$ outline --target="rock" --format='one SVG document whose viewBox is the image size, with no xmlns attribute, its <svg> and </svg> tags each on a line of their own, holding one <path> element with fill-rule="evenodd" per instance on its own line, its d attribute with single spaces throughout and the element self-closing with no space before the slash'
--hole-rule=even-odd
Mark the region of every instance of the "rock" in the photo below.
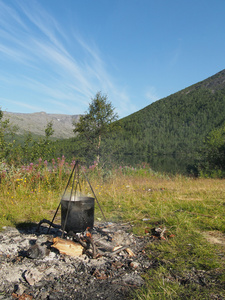
<svg viewBox="0 0 225 300">
<path fill-rule="evenodd" d="M 43 277 L 43 273 L 40 272 L 36 269 L 32 269 L 30 270 L 29 270 L 24 273 L 24 277 L 26 280 L 31 286 L 40 281 Z"/>
<path fill-rule="evenodd" d="M 138 269 L 140 267 L 140 263 L 134 261 L 130 263 L 130 267 L 134 269 Z"/>
<path fill-rule="evenodd" d="M 34 259 L 38 258 L 42 258 L 48 255 L 49 255 L 50 251 L 49 247 L 50 247 L 51 243 L 52 244 L 50 240 L 49 242 L 49 237 L 44 235 L 42 235 L 38 237 L 34 245 L 33 245 L 28 249 L 26 253 L 27 257 Z"/>
<path fill-rule="evenodd" d="M 140 275 L 136 274 L 126 274 L 122 277 L 122 281 L 124 284 L 136 286 L 140 287 L 140 286 L 144 285 L 144 281 L 142 277 Z"/>
<path fill-rule="evenodd" d="M 22 295 L 26 289 L 25 284 L 24 286 L 21 282 L 20 284 L 14 286 L 16 287 L 13 289 L 15 289 L 15 293 L 18 295 Z"/>
<path fill-rule="evenodd" d="M 47 246 L 43 245 L 44 246 L 37 244 L 36 244 L 32 246 L 28 249 L 26 254 L 27 256 L 28 257 L 33 259 L 42 258 L 49 254 L 50 252 L 50 250 L 45 247 Z"/>
</svg>

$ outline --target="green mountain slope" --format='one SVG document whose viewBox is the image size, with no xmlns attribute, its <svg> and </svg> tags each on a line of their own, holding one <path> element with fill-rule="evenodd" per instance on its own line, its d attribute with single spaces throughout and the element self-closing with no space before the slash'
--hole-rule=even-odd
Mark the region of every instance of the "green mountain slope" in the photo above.
<svg viewBox="0 0 225 300">
<path fill-rule="evenodd" d="M 140 163 L 144 161 L 149 162 L 152 168 L 159 171 L 180 172 L 186 172 L 187 166 L 194 164 L 194 160 L 198 157 L 198 150 L 202 147 L 205 137 L 213 130 L 222 126 L 225 122 L 225 69 L 211 77 L 195 84 L 163 99 L 157 101 L 135 113 L 132 114 L 118 121 L 122 130 L 113 136 L 108 137 L 103 140 L 102 147 L 101 160 L 103 163 L 110 158 L 112 162 L 131 163 Z M 88 162 L 94 161 L 94 157 L 85 142 L 81 140 L 78 137 L 70 139 L 58 141 L 56 144 L 56 149 L 57 155 L 64 155 L 68 158 L 76 157 L 81 158 Z"/>
<path fill-rule="evenodd" d="M 127 155 L 137 155 L 148 156 L 154 154 L 178 154 L 183 153 L 193 155 L 201 146 L 206 135 L 212 130 L 222 125 L 225 121 L 225 70 L 224 70 L 205 80 L 167 97 L 158 101 L 127 117 L 120 120 L 122 131 L 118 136 L 118 141 L 120 145 L 120 153 Z"/>
</svg>

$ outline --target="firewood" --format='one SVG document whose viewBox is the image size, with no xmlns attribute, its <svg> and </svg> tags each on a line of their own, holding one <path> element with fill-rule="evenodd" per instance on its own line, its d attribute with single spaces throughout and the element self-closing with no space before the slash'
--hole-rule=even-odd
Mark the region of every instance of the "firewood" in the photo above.
<svg viewBox="0 0 225 300">
<path fill-rule="evenodd" d="M 59 229 L 61 228 L 61 225 L 54 224 L 50 221 L 46 219 L 44 219 L 40 221 L 36 229 L 36 232 L 39 232 L 40 230 L 40 226 L 44 223 L 51 225 L 51 227 Z"/>
<path fill-rule="evenodd" d="M 129 248 L 127 248 L 125 249 L 127 253 L 128 253 L 130 257 L 134 257 L 135 255 L 133 251 Z"/>
<path fill-rule="evenodd" d="M 55 243 L 51 246 L 53 247 L 57 249 L 58 249 L 61 254 L 64 254 L 72 256 L 79 256 L 83 254 L 83 250 L 84 250 L 83 246 L 82 246 L 78 243 L 72 242 L 74 241 L 66 240 L 62 239 L 58 237 L 57 237 L 53 239 L 53 243 Z"/>
<path fill-rule="evenodd" d="M 111 252 L 118 253 L 121 249 L 122 251 L 122 247 L 124 250 L 124 247 L 120 245 L 116 246 L 113 246 L 106 242 L 99 240 L 94 243 L 102 250 L 106 252 L 106 251 Z"/>
<path fill-rule="evenodd" d="M 115 252 L 120 250 L 124 247 L 120 245 L 113 247 L 112 252 Z"/>
<path fill-rule="evenodd" d="M 111 244 L 100 240 L 96 240 L 95 243 L 100 249 L 101 247 L 101 250 L 106 251 L 112 252 L 114 248 L 112 245 L 109 245 Z"/>
</svg>

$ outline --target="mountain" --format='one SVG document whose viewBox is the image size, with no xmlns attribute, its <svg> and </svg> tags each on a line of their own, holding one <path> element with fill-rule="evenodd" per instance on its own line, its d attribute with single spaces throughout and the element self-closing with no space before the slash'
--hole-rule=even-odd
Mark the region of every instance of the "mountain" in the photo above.
<svg viewBox="0 0 225 300">
<path fill-rule="evenodd" d="M 213 93 L 216 91 L 221 90 L 225 88 L 225 69 L 208 78 L 189 87 L 183 90 L 184 91 L 188 90 L 188 92 L 189 92 L 195 89 L 204 88 L 209 90 Z"/>
<path fill-rule="evenodd" d="M 204 139 L 210 131 L 221 126 L 225 123 L 225 70 L 224 70 L 206 79 L 167 97 L 157 101 L 135 113 L 124 118 L 119 121 L 122 129 L 121 133 L 118 135 L 117 142 L 120 147 L 120 153 L 131 156 L 140 155 L 147 157 L 157 154 L 165 155 L 186 154 L 190 156 L 194 156 L 196 151 L 202 146 Z"/>
<path fill-rule="evenodd" d="M 50 122 L 52 122 L 54 131 L 53 137 L 61 139 L 64 138 L 69 138 L 74 136 L 72 122 L 75 121 L 75 122 L 79 120 L 79 115 L 52 114 L 48 114 L 44 112 L 30 113 L 16 113 L 3 111 L 3 119 L 9 119 L 10 123 L 18 128 L 17 133 L 19 135 L 23 135 L 29 132 L 36 135 L 43 136 L 45 135 L 45 131 L 46 125 Z"/>
<path fill-rule="evenodd" d="M 204 140 L 211 131 L 221 128 L 225 123 L 225 70 L 222 71 L 206 79 L 169 96 L 157 101 L 134 113 L 118 121 L 121 130 L 110 135 L 110 137 L 102 138 L 101 153 L 102 162 L 110 158 L 112 162 L 128 164 L 139 163 L 145 161 L 149 162 L 151 166 L 155 166 L 154 170 L 159 170 L 159 165 L 168 164 L 170 162 L 169 166 L 161 168 L 163 172 L 166 168 L 170 171 L 176 164 L 183 165 L 184 169 L 199 157 L 199 151 L 204 144 Z M 93 162 L 95 158 L 90 150 L 90 146 L 86 141 L 74 136 L 72 129 L 72 120 L 79 120 L 79 116 L 58 115 L 48 114 L 43 112 L 31 114 L 18 114 L 4 112 L 5 118 L 9 118 L 11 122 L 18 126 L 21 133 L 25 131 L 41 135 L 45 134 L 44 130 L 48 122 L 52 121 L 55 132 L 55 137 L 62 139 L 54 143 L 55 152 L 50 154 L 56 158 L 65 155 L 68 159 L 76 157 L 85 161 Z"/>
</svg>

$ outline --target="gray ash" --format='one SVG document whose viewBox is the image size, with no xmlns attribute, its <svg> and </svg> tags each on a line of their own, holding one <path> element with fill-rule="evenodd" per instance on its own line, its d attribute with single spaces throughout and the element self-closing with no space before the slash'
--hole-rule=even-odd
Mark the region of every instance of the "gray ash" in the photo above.
<svg viewBox="0 0 225 300">
<path fill-rule="evenodd" d="M 97 258 L 93 259 L 87 254 L 77 257 L 73 257 L 61 254 L 51 246 L 53 237 L 61 236 L 61 231 L 53 227 L 47 235 L 48 226 L 41 226 L 39 234 L 35 233 L 36 227 L 31 227 L 25 230 L 21 230 L 14 228 L 6 228 L 0 235 L 0 299 L 91 299 L 126 299 L 134 289 L 138 288 L 144 285 L 144 281 L 142 275 L 148 268 L 152 267 L 153 263 L 147 256 L 144 251 L 145 247 L 150 240 L 149 237 L 138 237 L 128 232 L 130 225 L 113 224 L 108 223 L 97 225 L 92 232 L 92 237 L 97 250 Z M 117 251 L 113 251 L 113 248 L 119 245 L 122 247 Z M 131 254 L 126 250 L 130 248 Z"/>
</svg>

